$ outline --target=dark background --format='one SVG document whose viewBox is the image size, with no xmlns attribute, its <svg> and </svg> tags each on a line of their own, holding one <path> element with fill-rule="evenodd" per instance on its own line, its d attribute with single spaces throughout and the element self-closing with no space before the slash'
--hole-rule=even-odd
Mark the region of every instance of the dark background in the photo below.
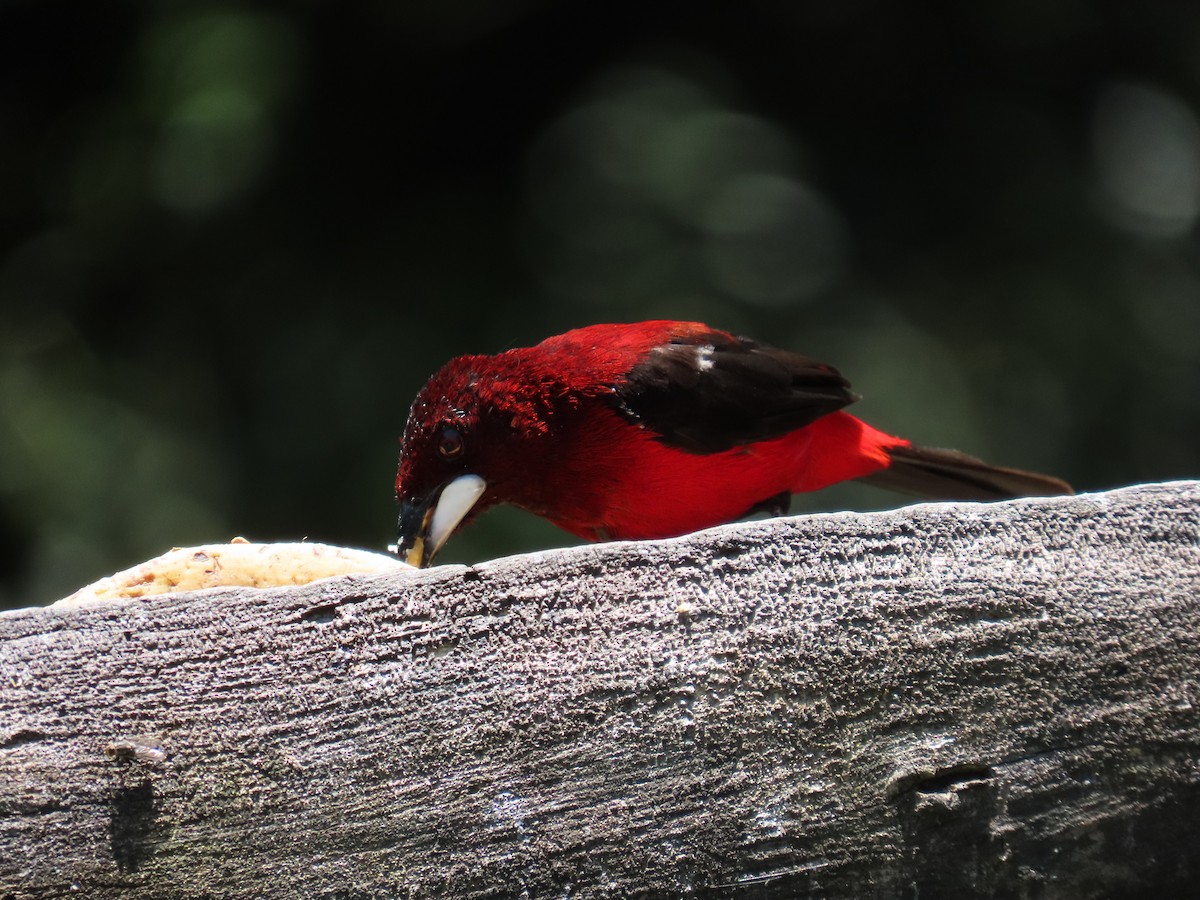
<svg viewBox="0 0 1200 900">
<path fill-rule="evenodd" d="M 1200 190 L 1200 3 L 998 1 L 941 6 L 882 2 L 568 3 L 0 3 L 0 606 L 40 603 L 174 546 L 229 539 L 310 539 L 379 549 L 392 539 L 395 445 L 413 395 L 436 367 L 456 353 L 497 351 L 585 323 L 662 317 L 698 319 L 829 360 L 854 381 L 863 418 L 913 439 L 1067 477 L 1083 490 L 1200 474 L 1200 280 L 1196 229 Z M 570 543 L 571 538 L 512 509 L 491 513 L 442 555 L 449 562 Z M 898 499 L 861 487 L 803 498 L 802 509 L 882 506 Z"/>
</svg>

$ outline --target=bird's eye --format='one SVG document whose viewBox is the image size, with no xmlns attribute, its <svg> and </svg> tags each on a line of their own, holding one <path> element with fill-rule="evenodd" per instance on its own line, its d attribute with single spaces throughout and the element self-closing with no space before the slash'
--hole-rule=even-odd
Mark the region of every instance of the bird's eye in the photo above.
<svg viewBox="0 0 1200 900">
<path fill-rule="evenodd" d="M 443 426 L 438 440 L 437 449 L 439 454 L 443 459 L 450 460 L 454 459 L 462 454 L 464 447 L 463 437 L 459 431 L 452 426 Z"/>
</svg>

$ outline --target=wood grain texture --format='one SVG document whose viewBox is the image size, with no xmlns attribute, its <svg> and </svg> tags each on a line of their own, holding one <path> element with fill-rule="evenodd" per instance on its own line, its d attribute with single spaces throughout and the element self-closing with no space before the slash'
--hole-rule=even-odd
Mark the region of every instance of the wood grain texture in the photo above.
<svg viewBox="0 0 1200 900">
<path fill-rule="evenodd" d="M 1200 482 L 1182 482 L 1075 497 L 993 504 L 922 505 L 888 513 L 801 517 L 730 526 L 672 541 L 587 547 L 399 576 L 347 577 L 284 590 L 228 589 L 83 609 L 33 609 L 0 614 L 0 896 L 169 897 L 571 896 L 1074 897 L 1175 896 L 1200 875 Z"/>
</svg>

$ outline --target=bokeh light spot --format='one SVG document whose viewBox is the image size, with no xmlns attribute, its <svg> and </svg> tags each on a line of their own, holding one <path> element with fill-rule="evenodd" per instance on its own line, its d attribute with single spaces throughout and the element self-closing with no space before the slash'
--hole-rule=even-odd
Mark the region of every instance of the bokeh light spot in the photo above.
<svg viewBox="0 0 1200 900">
<path fill-rule="evenodd" d="M 727 180 L 714 194 L 707 208 L 704 222 L 709 234 L 704 258 L 717 285 L 746 302 L 774 305 L 810 298 L 831 283 L 841 271 L 845 257 L 845 229 L 836 211 L 807 187 L 791 179 L 767 173 L 743 173 Z"/>
<path fill-rule="evenodd" d="M 284 18 L 243 12 L 208 10 L 170 14 L 148 33 L 144 78 L 148 107 L 158 121 L 158 136 L 151 149 L 151 191 L 161 204 L 180 213 L 199 214 L 221 206 L 249 189 L 263 173 L 274 143 L 276 122 L 294 83 L 297 39 Z"/>
<path fill-rule="evenodd" d="M 533 266 L 555 297 L 595 304 L 622 303 L 646 312 L 647 300 L 668 309 L 684 296 L 695 306 L 717 297 L 752 306 L 776 306 L 808 299 L 830 285 L 841 273 L 847 253 L 846 229 L 838 212 L 800 180 L 797 168 L 802 154 L 795 138 L 767 119 L 739 110 L 716 92 L 679 72 L 652 66 L 621 66 L 603 75 L 582 103 L 546 129 L 529 154 L 527 203 L 531 227 L 529 242 Z"/>
<path fill-rule="evenodd" d="M 153 172 L 155 194 L 163 204 L 180 212 L 202 212 L 231 198 L 250 185 L 261 172 L 269 142 L 270 134 L 259 106 L 252 96 L 238 90 L 221 90 L 198 94 L 180 105 L 168 123 L 157 145 Z"/>
<path fill-rule="evenodd" d="M 1200 212 L 1200 123 L 1191 109 L 1169 92 L 1147 85 L 1119 83 L 1110 85 L 1100 96 L 1093 121 L 1093 151 L 1098 181 L 1105 204 L 1104 209 L 1114 223 L 1127 231 L 1153 237 L 1179 236 L 1191 230 Z"/>
</svg>

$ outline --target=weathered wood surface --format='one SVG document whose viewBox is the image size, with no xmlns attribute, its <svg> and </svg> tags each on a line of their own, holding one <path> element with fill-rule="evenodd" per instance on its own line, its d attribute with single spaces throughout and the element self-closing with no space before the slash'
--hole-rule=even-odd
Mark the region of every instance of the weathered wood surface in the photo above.
<svg viewBox="0 0 1200 900">
<path fill-rule="evenodd" d="M 1079 497 L 986 505 L 928 505 L 875 515 L 842 514 L 737 525 L 670 542 L 588 547 L 397 577 L 343 578 L 292 589 L 220 591 L 72 610 L 33 609 L 0 615 L 0 896 L 245 897 L 473 896 L 1050 897 L 1178 896 L 1200 877 L 1200 483 L 1186 482 Z"/>
</svg>

